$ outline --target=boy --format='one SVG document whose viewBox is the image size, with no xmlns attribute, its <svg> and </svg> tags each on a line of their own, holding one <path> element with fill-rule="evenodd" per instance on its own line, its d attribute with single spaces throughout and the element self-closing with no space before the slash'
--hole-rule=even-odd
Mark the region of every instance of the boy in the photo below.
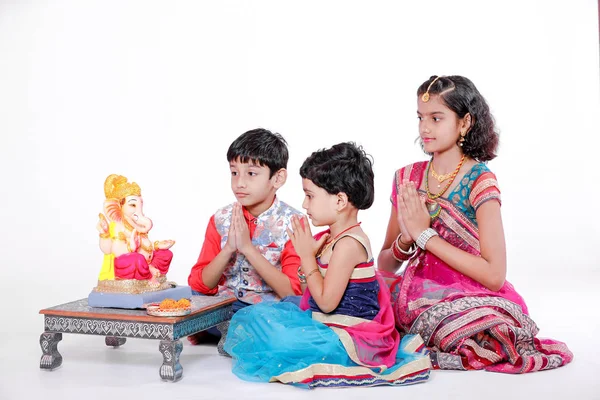
<svg viewBox="0 0 600 400">
<path fill-rule="evenodd" d="M 255 129 L 242 134 L 230 146 L 227 153 L 231 174 L 231 187 L 237 202 L 221 208 L 210 218 L 200 256 L 191 271 L 188 282 L 195 294 L 212 295 L 225 292 L 235 295 L 238 299 L 233 306 L 234 312 L 245 306 L 267 300 L 278 300 L 288 296 L 301 295 L 301 290 L 298 275 L 300 260 L 287 236 L 287 228 L 291 226 L 291 217 L 301 213 L 278 199 L 275 192 L 286 182 L 288 154 L 287 144 L 281 135 L 264 129 Z M 197 344 L 207 336 L 202 332 L 189 337 L 190 343 Z"/>
</svg>

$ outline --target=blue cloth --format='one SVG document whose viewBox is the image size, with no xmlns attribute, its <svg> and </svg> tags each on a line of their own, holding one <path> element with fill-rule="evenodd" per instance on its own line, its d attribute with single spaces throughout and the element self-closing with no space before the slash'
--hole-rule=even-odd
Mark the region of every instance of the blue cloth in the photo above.
<svg viewBox="0 0 600 400">
<path fill-rule="evenodd" d="M 315 364 L 331 364 L 347 366 L 358 366 L 350 358 L 340 340 L 333 330 L 324 324 L 312 319 L 312 310 L 304 311 L 290 302 L 264 302 L 239 310 L 233 317 L 230 324 L 224 348 L 233 358 L 233 371 L 239 378 L 249 381 L 269 382 L 272 377 L 288 372 L 297 371 Z M 403 352 L 401 343 L 395 365 L 386 372 L 390 372 L 413 360 L 423 356 L 419 354 Z M 408 334 L 406 339 L 412 337 Z"/>
<path fill-rule="evenodd" d="M 282 299 L 281 302 L 285 302 L 294 304 L 298 307 L 300 307 L 300 304 L 302 296 L 296 295 L 292 296 L 287 296 Z"/>
<path fill-rule="evenodd" d="M 303 311 L 294 304 L 286 303 L 263 302 L 239 311 L 231 320 L 224 349 L 233 357 L 233 372 L 243 380 L 267 382 L 274 376 L 307 367 L 317 362 L 347 365 L 351 362 L 336 334 L 327 326 L 311 318 L 312 311 Z"/>
<path fill-rule="evenodd" d="M 240 300 L 236 300 L 232 305 L 232 313 L 235 314 L 240 310 L 251 305 L 250 303 L 247 303 Z M 301 296 L 286 296 L 280 301 L 284 302 L 288 302 L 294 304 L 295 304 L 298 308 L 301 300 Z M 211 335 L 219 338 L 221 337 L 221 333 L 216 327 L 212 327 L 204 331 Z M 192 290 L 192 295 L 201 296 L 207 296 L 199 291 Z"/>
</svg>

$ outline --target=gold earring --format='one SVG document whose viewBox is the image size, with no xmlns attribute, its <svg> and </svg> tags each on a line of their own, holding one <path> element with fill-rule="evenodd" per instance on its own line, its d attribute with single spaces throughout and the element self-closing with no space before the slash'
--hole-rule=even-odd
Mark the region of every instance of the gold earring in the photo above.
<svg viewBox="0 0 600 400">
<path fill-rule="evenodd" d="M 462 131 L 460 134 L 460 138 L 458 144 L 461 148 L 462 147 L 465 140 L 466 132 L 467 131 Z"/>
</svg>

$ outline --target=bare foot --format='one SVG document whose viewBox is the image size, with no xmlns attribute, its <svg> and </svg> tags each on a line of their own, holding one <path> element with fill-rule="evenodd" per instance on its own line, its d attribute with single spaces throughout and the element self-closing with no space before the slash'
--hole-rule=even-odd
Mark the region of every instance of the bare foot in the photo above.
<svg viewBox="0 0 600 400">
<path fill-rule="evenodd" d="M 148 286 L 150 286 L 152 288 L 158 288 L 160 286 L 160 282 L 158 281 L 156 277 L 152 277 L 148 282 Z"/>
</svg>

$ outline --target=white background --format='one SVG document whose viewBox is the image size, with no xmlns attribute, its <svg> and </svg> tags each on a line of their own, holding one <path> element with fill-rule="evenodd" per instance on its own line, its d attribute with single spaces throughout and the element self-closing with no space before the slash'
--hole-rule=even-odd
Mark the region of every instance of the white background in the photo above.
<svg viewBox="0 0 600 400">
<path fill-rule="evenodd" d="M 169 278 L 183 285 L 200 251 L 208 218 L 218 208 L 233 201 L 225 155 L 230 142 L 246 130 L 261 127 L 282 133 L 290 145 L 289 180 L 279 193 L 281 199 L 300 209 L 303 196 L 298 169 L 310 152 L 343 141 L 357 141 L 375 158 L 376 200 L 372 208 L 358 215 L 377 252 L 381 247 L 390 211 L 389 198 L 394 170 L 425 157 L 417 145 L 416 90 L 429 76 L 459 74 L 471 79 L 488 101 L 502 136 L 498 158 L 488 164 L 500 180 L 508 258 L 508 279 L 526 299 L 543 335 L 566 341 L 577 354 L 569 374 L 558 378 L 567 380 L 598 369 L 598 319 L 596 287 L 600 238 L 598 225 L 599 37 L 597 2 L 590 0 L 563 1 L 433 1 L 411 2 L 381 1 L 170 1 L 40 1 L 0 2 L 0 250 L 3 352 L 13 347 L 16 339 L 28 337 L 17 346 L 31 352 L 25 373 L 10 379 L 6 369 L 0 378 L 23 383 L 39 375 L 37 335 L 44 329 L 40 309 L 87 296 L 96 282 L 102 259 L 95 224 L 102 209 L 104 178 L 113 173 L 125 175 L 143 188 L 146 215 L 155 220 L 150 239 L 176 239 Z M 581 395 L 599 392 L 585 378 Z M 232 383 L 240 382 L 224 369 L 221 373 Z M 56 378 L 44 374 L 42 388 Z"/>
</svg>

